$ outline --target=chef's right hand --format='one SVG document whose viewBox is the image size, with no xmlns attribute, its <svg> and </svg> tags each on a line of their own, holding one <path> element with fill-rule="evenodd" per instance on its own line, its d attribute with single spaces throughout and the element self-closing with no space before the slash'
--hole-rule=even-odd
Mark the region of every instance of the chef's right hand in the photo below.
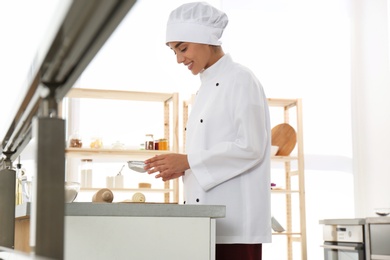
<svg viewBox="0 0 390 260">
<path fill-rule="evenodd" d="M 157 155 L 145 161 L 145 165 L 144 169 L 148 171 L 148 174 L 159 173 L 154 177 L 158 178 L 162 178 L 163 181 L 174 179 L 184 175 L 185 170 L 190 169 L 187 158 L 187 155 L 183 154 L 170 153 L 172 154 Z"/>
</svg>

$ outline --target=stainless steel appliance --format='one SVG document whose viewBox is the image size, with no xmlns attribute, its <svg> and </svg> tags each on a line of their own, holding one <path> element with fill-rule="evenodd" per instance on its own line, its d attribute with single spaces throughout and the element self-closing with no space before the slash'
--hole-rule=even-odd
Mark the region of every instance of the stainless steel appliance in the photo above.
<svg viewBox="0 0 390 260">
<path fill-rule="evenodd" d="M 324 260 L 365 260 L 365 244 L 364 223 L 364 219 L 341 219 L 339 220 L 324 220 L 319 222 L 323 225 L 323 238 L 324 242 L 322 246 L 324 249 Z"/>
<path fill-rule="evenodd" d="M 390 260 L 390 217 L 375 217 L 371 218 L 367 218 L 365 227 L 366 239 L 365 238 L 366 246 L 366 259 L 369 260 L 386 260 L 386 259 Z"/>
</svg>

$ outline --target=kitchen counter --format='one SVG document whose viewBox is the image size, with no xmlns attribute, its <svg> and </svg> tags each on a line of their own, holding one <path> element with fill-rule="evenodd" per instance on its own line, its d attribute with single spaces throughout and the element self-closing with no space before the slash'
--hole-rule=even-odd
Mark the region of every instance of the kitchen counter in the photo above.
<svg viewBox="0 0 390 260">
<path fill-rule="evenodd" d="M 365 219 L 363 218 L 356 218 L 352 219 L 327 219 L 321 220 L 320 219 L 319 224 L 330 225 L 364 225 L 365 223 Z"/>
<path fill-rule="evenodd" d="M 321 220 L 320 219 L 319 224 L 330 225 L 356 225 L 375 224 L 390 224 L 390 217 L 388 216 L 386 217 L 370 217 L 366 218 L 346 219 L 327 219 Z"/>
<path fill-rule="evenodd" d="M 221 218 L 225 217 L 226 206 L 217 205 L 187 205 L 175 204 L 153 203 L 101 203 L 79 202 L 65 203 L 65 216 L 121 216 L 144 217 L 200 217 Z M 31 203 L 21 204 L 16 206 L 15 215 L 16 218 L 23 218 L 31 214 Z"/>
<path fill-rule="evenodd" d="M 388 216 L 386 217 L 370 217 L 365 219 L 365 223 L 368 224 L 390 224 L 390 217 Z"/>
<path fill-rule="evenodd" d="M 97 260 L 102 259 L 156 259 L 185 260 L 215 259 L 216 219 L 225 217 L 226 207 L 221 205 L 191 205 L 148 203 L 100 203 L 74 202 L 65 204 L 64 255 L 64 260 L 91 259 Z M 20 251 L 21 243 L 25 245 L 24 249 L 29 250 L 29 239 L 31 203 L 16 206 L 15 217 L 15 249 Z"/>
</svg>

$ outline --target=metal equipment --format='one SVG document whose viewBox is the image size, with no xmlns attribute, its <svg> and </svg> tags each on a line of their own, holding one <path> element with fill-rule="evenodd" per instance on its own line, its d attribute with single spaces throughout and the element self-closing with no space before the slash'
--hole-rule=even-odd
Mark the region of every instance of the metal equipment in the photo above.
<svg viewBox="0 0 390 260">
<path fill-rule="evenodd" d="M 14 219 L 9 212 L 7 204 L 12 203 L 15 207 L 15 190 L 12 194 L 10 184 L 15 189 L 15 180 L 8 176 L 11 170 L 6 166 L 13 163 L 33 137 L 36 145 L 35 151 L 36 171 L 33 187 L 34 192 L 32 204 L 31 229 L 30 243 L 37 256 L 43 256 L 55 259 L 64 259 L 64 195 L 65 161 L 65 122 L 58 117 L 58 104 L 67 93 L 134 4 L 135 0 L 84 0 L 70 1 L 62 1 L 57 18 L 51 25 L 50 31 L 45 37 L 46 42 L 42 43 L 31 68 L 31 76 L 27 81 L 25 94 L 12 121 L 5 136 L 1 141 L 0 152 L 9 156 L 0 160 L 0 183 L 2 191 L 0 200 L 0 241 L 7 240 L 2 246 L 12 247 L 10 238 L 14 230 L 6 229 L 1 223 L 11 223 Z"/>
</svg>

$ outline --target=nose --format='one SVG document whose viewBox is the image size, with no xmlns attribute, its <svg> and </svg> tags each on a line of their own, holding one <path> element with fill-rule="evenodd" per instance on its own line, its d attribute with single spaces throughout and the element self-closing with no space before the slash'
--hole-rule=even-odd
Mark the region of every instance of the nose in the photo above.
<svg viewBox="0 0 390 260">
<path fill-rule="evenodd" d="M 179 53 L 176 54 L 177 62 L 178 64 L 179 62 L 179 64 L 184 62 L 185 59 L 183 55 Z"/>
</svg>

